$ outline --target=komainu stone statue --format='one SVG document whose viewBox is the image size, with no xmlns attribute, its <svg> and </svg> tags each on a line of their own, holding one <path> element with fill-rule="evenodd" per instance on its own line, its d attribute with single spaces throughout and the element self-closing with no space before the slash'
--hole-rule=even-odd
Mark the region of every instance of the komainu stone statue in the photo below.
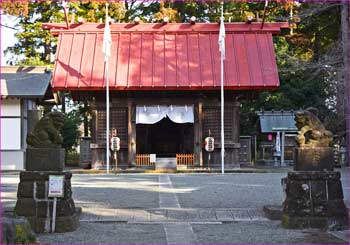
<svg viewBox="0 0 350 245">
<path fill-rule="evenodd" d="M 20 172 L 20 182 L 17 189 L 17 200 L 14 212 L 18 216 L 26 216 L 32 228 L 36 233 L 55 232 L 65 232 L 74 231 L 79 225 L 79 212 L 77 212 L 72 195 L 71 181 L 72 173 L 64 171 L 65 149 L 61 148 L 63 140 L 60 132 L 65 120 L 64 114 L 60 112 L 51 112 L 47 114 L 35 125 L 34 130 L 27 135 L 27 142 L 29 146 L 26 150 L 26 170 Z M 52 228 L 53 206 L 53 197 L 49 195 L 49 186 L 50 176 L 63 176 L 63 195 L 57 198 L 57 203 L 55 229 Z"/>
<path fill-rule="evenodd" d="M 62 143 L 63 143 L 63 139 L 60 133 L 60 129 L 61 129 L 64 123 L 65 118 L 63 113 L 59 112 L 50 112 L 44 116 L 36 125 L 33 131 L 27 135 L 27 143 L 29 147 L 34 148 L 60 148 Z"/>
<path fill-rule="evenodd" d="M 298 129 L 298 134 L 296 138 L 297 143 L 299 147 L 329 147 L 333 139 L 333 135 L 330 131 L 326 130 L 324 126 L 317 117 L 317 116 L 308 110 L 303 110 L 305 111 L 297 112 L 295 118 L 296 126 Z"/>
<path fill-rule="evenodd" d="M 295 117 L 296 125 L 299 131 L 296 138 L 298 145 L 294 150 L 294 171 L 289 171 L 287 177 L 282 179 L 282 183 L 285 194 L 285 198 L 283 205 L 282 225 L 286 228 L 295 228 L 299 229 L 310 228 L 318 228 L 330 230 L 348 229 L 348 216 L 346 206 L 345 206 L 340 173 L 333 171 L 333 149 L 330 145 L 332 141 L 332 133 L 328 131 L 316 116 L 312 113 L 311 108 L 304 111 L 298 112 Z"/>
<path fill-rule="evenodd" d="M 60 112 L 49 112 L 36 124 L 33 131 L 28 133 L 27 138 L 27 143 L 29 147 L 26 152 L 26 170 L 31 171 L 63 171 L 64 168 L 65 150 L 61 148 L 61 144 L 63 143 L 63 139 L 60 132 L 65 120 L 64 114 Z"/>
</svg>

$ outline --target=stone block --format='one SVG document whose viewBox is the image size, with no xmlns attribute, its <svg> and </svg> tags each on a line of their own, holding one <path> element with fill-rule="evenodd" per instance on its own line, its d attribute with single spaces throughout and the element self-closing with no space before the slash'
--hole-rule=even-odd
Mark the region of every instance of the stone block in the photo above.
<svg viewBox="0 0 350 245">
<path fill-rule="evenodd" d="M 64 171 L 65 150 L 61 148 L 28 148 L 26 152 L 26 170 L 29 171 Z"/>
<path fill-rule="evenodd" d="M 17 197 L 20 198 L 32 198 L 33 196 L 33 182 L 20 182 L 18 185 Z"/>
<path fill-rule="evenodd" d="M 39 233 L 45 232 L 49 232 L 51 228 L 51 219 L 53 211 L 53 199 L 47 197 L 48 192 L 47 187 L 50 174 L 51 175 L 64 175 L 64 197 L 57 199 L 57 203 L 56 218 L 57 218 L 56 231 L 59 232 L 73 231 L 78 227 L 79 221 L 77 217 L 76 209 L 72 197 L 71 183 L 70 181 L 72 174 L 67 172 L 51 171 L 45 171 L 41 172 L 37 171 L 25 171 L 20 173 L 20 182 L 18 191 L 18 195 L 23 196 L 25 192 L 30 190 L 31 196 L 27 195 L 27 198 L 18 198 L 15 209 L 16 214 L 20 216 L 26 216 L 35 231 Z M 34 195 L 34 188 L 36 194 Z"/>
<path fill-rule="evenodd" d="M 343 196 L 342 187 L 340 179 L 340 173 L 336 172 L 312 171 L 293 171 L 288 173 L 288 177 L 283 179 L 285 193 L 286 197 L 283 203 L 283 208 L 282 225 L 287 228 L 303 229 L 307 228 L 338 229 L 345 226 L 344 220 L 348 220 L 348 216 L 345 204 L 343 200 Z"/>
<path fill-rule="evenodd" d="M 38 181 L 36 182 L 44 181 L 48 181 L 49 179 L 49 175 L 64 175 L 66 180 L 70 180 L 72 176 L 72 173 L 68 172 L 56 171 L 47 171 L 43 172 L 37 171 L 21 171 L 20 174 L 20 182 L 31 181 L 31 182 Z"/>
<path fill-rule="evenodd" d="M 49 181 L 37 181 L 35 182 L 36 188 L 36 198 L 41 199 L 46 199 L 48 194 L 48 184 L 47 182 Z"/>
<path fill-rule="evenodd" d="M 64 185 L 64 198 L 67 199 L 71 199 L 72 197 L 72 191 L 70 179 L 69 181 L 67 180 L 65 180 Z"/>
<path fill-rule="evenodd" d="M 37 233 L 47 233 L 51 231 L 51 218 L 42 217 L 38 217 L 32 216 L 31 217 L 27 217 L 28 220 L 31 225 L 32 229 Z"/>
<path fill-rule="evenodd" d="M 37 201 L 37 211 L 36 216 L 39 217 L 50 217 L 52 213 L 52 203 L 48 200 L 44 201 Z"/>
<path fill-rule="evenodd" d="M 326 200 L 327 200 L 327 194 L 326 185 L 326 181 L 322 181 L 317 180 L 313 181 L 309 181 L 311 182 L 311 196 L 313 200 L 313 201 Z"/>
<path fill-rule="evenodd" d="M 329 213 L 327 207 L 327 201 L 323 201 L 325 200 L 321 201 L 314 201 L 313 206 L 313 215 L 315 216 L 322 217 L 326 217 L 330 215 L 328 215 Z"/>
<path fill-rule="evenodd" d="M 331 180 L 327 182 L 328 188 L 328 198 L 331 200 L 342 199 L 344 198 L 343 193 L 341 182 L 340 180 Z"/>
<path fill-rule="evenodd" d="M 72 215 L 76 211 L 74 203 L 75 202 L 71 199 L 58 199 L 57 202 L 56 211 L 56 215 L 57 217 L 64 216 Z M 40 217 L 47 217 L 47 216 L 51 217 L 52 216 L 53 206 L 53 202 L 51 198 L 50 200 L 44 201 L 38 201 L 37 204 L 37 216 Z"/>
<path fill-rule="evenodd" d="M 300 217 L 294 217 L 287 214 L 283 214 L 282 217 L 281 222 L 282 220 L 282 226 L 289 229 L 303 229 L 309 227 L 310 225 L 309 219 L 307 219 Z"/>
<path fill-rule="evenodd" d="M 308 181 L 302 181 L 288 180 L 287 183 L 287 187 L 286 191 L 289 197 L 294 198 L 309 199 L 310 194 L 309 191 L 309 183 L 306 182 Z"/>
<path fill-rule="evenodd" d="M 267 218 L 271 220 L 281 220 L 283 214 L 283 210 L 282 206 L 268 205 L 267 205 L 263 207 L 263 210 Z"/>
<path fill-rule="evenodd" d="M 306 148 L 295 148 L 294 153 L 294 170 L 297 171 L 333 171 L 333 163 L 334 159 L 333 154 L 333 148 L 329 147 L 314 147 L 310 148 L 304 147 Z"/>
<path fill-rule="evenodd" d="M 346 216 L 348 215 L 345 203 L 344 203 L 343 199 L 340 199 L 336 200 L 331 200 L 327 201 L 327 210 L 328 216 Z"/>
<path fill-rule="evenodd" d="M 331 180 L 336 181 L 340 180 L 340 173 L 338 172 L 331 172 L 313 171 L 289 171 L 288 174 L 287 179 L 290 180 L 295 180 L 299 181 L 302 180 L 307 181 L 320 180 L 324 181 L 326 180 L 333 181 Z"/>
<path fill-rule="evenodd" d="M 297 198 L 299 197 L 293 198 L 287 197 L 285 201 L 284 200 L 283 211 L 286 213 L 296 216 L 311 216 L 312 214 L 312 204 L 311 200 L 303 198 Z"/>
<path fill-rule="evenodd" d="M 313 228 L 332 231 L 335 230 L 344 230 L 349 228 L 348 220 L 344 217 L 294 217 L 283 213 L 282 218 L 282 225 L 284 228 L 291 229 L 306 229 Z"/>
<path fill-rule="evenodd" d="M 59 199 L 57 202 L 57 208 L 56 213 L 57 211 L 57 216 L 62 216 L 73 215 L 76 210 L 74 202 L 72 199 Z"/>
<path fill-rule="evenodd" d="M 16 205 L 14 210 L 16 215 L 21 216 L 35 216 L 36 214 L 36 203 L 34 199 L 30 198 L 22 198 L 17 200 Z"/>
</svg>

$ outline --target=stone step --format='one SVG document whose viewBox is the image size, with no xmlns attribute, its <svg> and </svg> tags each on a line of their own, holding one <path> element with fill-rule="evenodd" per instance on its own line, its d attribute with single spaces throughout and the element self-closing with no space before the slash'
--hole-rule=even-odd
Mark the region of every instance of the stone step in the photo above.
<svg viewBox="0 0 350 245">
<path fill-rule="evenodd" d="M 156 160 L 155 169 L 176 169 L 176 158 L 157 158 Z"/>
<path fill-rule="evenodd" d="M 223 222 L 252 221 L 264 221 L 268 220 L 264 215 L 263 211 L 258 209 L 245 209 L 241 208 L 237 209 L 227 209 L 195 208 L 164 208 L 142 209 L 104 209 L 93 207 L 83 207 L 83 211 L 80 220 L 82 222 L 191 222 Z"/>
</svg>

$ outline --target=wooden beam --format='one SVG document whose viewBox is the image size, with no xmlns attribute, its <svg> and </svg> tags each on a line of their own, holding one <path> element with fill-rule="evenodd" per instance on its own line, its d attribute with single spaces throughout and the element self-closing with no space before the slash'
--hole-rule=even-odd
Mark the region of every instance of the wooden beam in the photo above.
<svg viewBox="0 0 350 245">
<path fill-rule="evenodd" d="M 166 25 L 162 25 L 161 23 L 145 23 L 136 25 L 129 23 L 115 23 L 110 25 L 110 29 L 111 33 L 119 33 L 124 32 L 131 33 L 175 33 L 179 34 L 193 32 L 210 32 L 219 33 L 219 27 L 218 23 L 197 23 L 196 25 L 192 25 L 189 23 L 170 23 Z M 261 29 L 261 23 L 256 22 L 250 24 L 239 22 L 235 23 L 225 23 L 225 27 L 226 33 L 233 32 L 258 32 L 256 33 L 269 32 L 274 34 L 278 34 L 282 28 L 289 28 L 288 22 L 284 22 L 264 23 L 264 29 Z M 50 30 L 53 35 L 57 35 L 60 33 L 73 33 L 86 32 L 103 33 L 105 24 L 101 23 L 96 23 L 70 24 L 67 29 L 67 25 L 62 23 L 43 23 L 41 27 L 45 30 Z"/>
<path fill-rule="evenodd" d="M 203 166 L 203 155 L 202 150 L 203 132 L 202 134 L 203 126 L 202 120 L 203 118 L 203 114 L 202 106 L 203 108 L 203 103 L 200 99 L 195 105 L 194 116 L 195 119 L 194 124 L 194 162 L 195 166 Z"/>
</svg>

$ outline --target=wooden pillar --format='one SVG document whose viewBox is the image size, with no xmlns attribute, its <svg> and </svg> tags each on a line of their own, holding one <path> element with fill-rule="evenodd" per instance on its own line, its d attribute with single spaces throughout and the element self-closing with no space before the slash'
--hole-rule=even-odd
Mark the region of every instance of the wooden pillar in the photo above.
<svg viewBox="0 0 350 245">
<path fill-rule="evenodd" d="M 233 139 L 231 140 L 235 143 L 239 143 L 240 131 L 240 117 L 239 113 L 240 103 L 238 102 L 234 102 L 233 105 L 233 135 L 232 133 Z"/>
<path fill-rule="evenodd" d="M 203 155 L 202 150 L 203 132 L 202 134 L 203 126 L 203 121 L 202 123 L 203 115 L 203 104 L 201 100 L 199 100 L 197 104 L 196 102 L 194 113 L 194 158 L 195 166 L 199 166 L 202 167 L 203 165 Z"/>
<path fill-rule="evenodd" d="M 135 105 L 132 100 L 128 100 L 128 163 L 129 167 L 135 167 L 136 165 L 136 109 Z"/>
<path fill-rule="evenodd" d="M 98 128 L 97 117 L 98 110 L 97 110 L 95 101 L 93 101 L 91 105 L 92 115 L 91 124 L 92 124 L 91 141 L 93 143 L 97 143 L 97 132 Z"/>
<path fill-rule="evenodd" d="M 102 112 L 101 111 L 101 108 L 96 106 L 96 101 L 93 101 L 91 106 L 92 112 L 92 122 L 91 143 L 90 147 L 91 149 L 91 165 L 92 169 L 97 169 L 101 167 L 105 161 L 105 154 L 101 153 L 102 149 L 104 153 L 105 151 L 105 146 L 103 145 L 98 146 L 98 133 L 100 129 L 99 130 L 98 117 L 98 113 Z M 93 147 L 91 145 L 93 145 L 95 145 Z"/>
<path fill-rule="evenodd" d="M 237 101 L 236 100 L 233 104 L 233 121 L 232 123 L 233 127 L 232 141 L 234 144 L 233 155 L 233 159 L 232 159 L 234 167 L 239 167 L 240 165 L 239 161 L 240 145 L 240 120 L 239 122 L 240 117 L 239 113 L 240 103 Z"/>
</svg>

